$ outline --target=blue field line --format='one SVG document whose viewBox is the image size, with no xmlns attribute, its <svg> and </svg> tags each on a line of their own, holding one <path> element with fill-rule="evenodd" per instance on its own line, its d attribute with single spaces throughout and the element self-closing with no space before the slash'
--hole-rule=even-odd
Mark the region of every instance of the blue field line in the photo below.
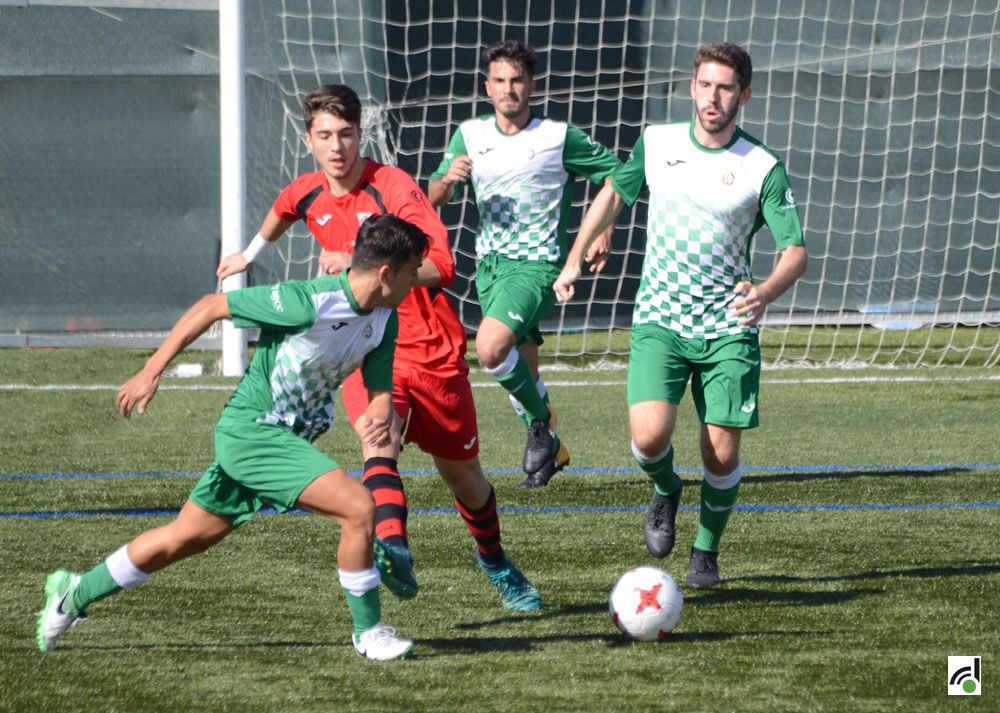
<svg viewBox="0 0 1000 713">
<path fill-rule="evenodd" d="M 886 503 L 852 504 L 784 505 L 735 505 L 733 510 L 745 512 L 812 512 L 882 510 L 907 511 L 961 509 L 991 509 L 1000 508 L 1000 501 L 966 503 Z M 104 516 L 136 517 L 153 516 L 175 516 L 180 511 L 173 509 L 122 509 L 93 511 L 82 510 L 48 511 L 0 512 L 0 518 L 44 519 Z M 647 505 L 635 506 L 554 506 L 532 507 L 501 507 L 497 509 L 499 514 L 555 514 L 645 512 Z M 409 515 L 437 515 L 458 513 L 454 507 L 437 508 L 416 508 L 409 511 Z M 259 510 L 259 515 L 275 515 L 279 512 L 272 508 Z M 691 505 L 680 505 L 678 509 L 697 512 L 701 508 Z M 285 514 L 304 515 L 311 514 L 304 510 L 294 509 Z"/>
<path fill-rule="evenodd" d="M 743 466 L 743 474 L 764 473 L 854 473 L 859 471 L 882 472 L 934 472 L 950 470 L 969 470 L 1000 469 L 1000 463 L 973 462 L 917 465 L 870 464 L 846 465 L 751 466 Z M 201 477 L 202 471 L 125 471 L 104 473 L 84 472 L 0 474 L 0 480 L 37 479 L 94 479 L 160 477 Z M 568 474 L 640 474 L 640 470 L 635 467 L 571 467 L 564 470 Z M 484 469 L 485 475 L 523 474 L 522 470 L 516 468 Z M 400 470 L 401 475 L 412 476 L 436 475 L 438 471 L 431 469 Z M 701 474 L 702 468 L 676 467 L 678 473 Z M 354 477 L 360 477 L 362 471 L 348 471 Z"/>
</svg>

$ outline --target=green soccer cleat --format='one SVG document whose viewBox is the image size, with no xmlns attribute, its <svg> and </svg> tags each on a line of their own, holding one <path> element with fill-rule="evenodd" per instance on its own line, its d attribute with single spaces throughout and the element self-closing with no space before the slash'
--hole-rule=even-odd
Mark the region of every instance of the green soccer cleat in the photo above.
<svg viewBox="0 0 1000 713">
<path fill-rule="evenodd" d="M 45 587 L 46 599 L 45 606 L 38 615 L 36 636 L 39 649 L 44 652 L 54 649 L 60 636 L 70 628 L 87 619 L 87 614 L 83 612 L 69 613 L 64 612 L 62 606 L 66 598 L 80 580 L 80 575 L 72 573 L 66 570 L 58 570 L 48 576 Z"/>
<path fill-rule="evenodd" d="M 417 595 L 419 586 L 413 572 L 413 563 L 412 556 L 407 548 L 385 543 L 377 536 L 374 541 L 374 559 L 382 581 L 394 595 L 401 599 L 411 599 Z"/>
<path fill-rule="evenodd" d="M 488 577 L 493 586 L 498 590 L 505 608 L 514 611 L 534 611 L 540 609 L 542 605 L 539 591 L 505 555 L 502 564 L 495 566 L 485 563 L 477 550 L 475 559 L 480 568 Z"/>
</svg>

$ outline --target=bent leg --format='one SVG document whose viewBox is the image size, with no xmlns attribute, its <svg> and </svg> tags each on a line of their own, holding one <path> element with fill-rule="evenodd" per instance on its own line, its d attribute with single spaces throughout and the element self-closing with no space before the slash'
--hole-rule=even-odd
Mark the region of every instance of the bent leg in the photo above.
<svg viewBox="0 0 1000 713">
<path fill-rule="evenodd" d="M 337 555 L 339 567 L 344 570 L 355 571 L 369 569 L 373 566 L 374 515 L 375 511 L 374 501 L 366 488 L 350 476 L 341 467 L 317 477 L 307 486 L 298 498 L 297 505 L 302 508 L 334 519 L 342 527 Z"/>
<path fill-rule="evenodd" d="M 79 582 L 72 592 L 72 603 L 77 611 L 83 611 L 91 604 L 119 591 L 145 582 L 150 575 L 186 557 L 202 552 L 222 540 L 233 529 L 228 519 L 209 512 L 188 499 L 176 518 L 169 524 L 146 531 L 112 554 L 104 561 L 82 575 Z"/>
</svg>

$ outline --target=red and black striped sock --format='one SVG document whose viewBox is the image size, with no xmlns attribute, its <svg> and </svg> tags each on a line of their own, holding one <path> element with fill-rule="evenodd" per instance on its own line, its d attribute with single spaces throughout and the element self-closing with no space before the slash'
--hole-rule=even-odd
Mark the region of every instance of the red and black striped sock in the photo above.
<svg viewBox="0 0 1000 713">
<path fill-rule="evenodd" d="M 491 485 L 489 496 L 485 502 L 479 509 L 471 509 L 456 498 L 455 502 L 458 510 L 475 540 L 480 557 L 486 563 L 492 565 L 498 565 L 503 562 L 504 554 L 501 543 L 499 519 L 497 514 L 495 493 Z"/>
<path fill-rule="evenodd" d="M 372 495 L 376 506 L 375 525 L 376 534 L 384 543 L 408 547 L 406 523 L 408 510 L 404 487 L 397 469 L 397 461 L 391 458 L 373 457 L 365 461 L 362 482 Z"/>
</svg>

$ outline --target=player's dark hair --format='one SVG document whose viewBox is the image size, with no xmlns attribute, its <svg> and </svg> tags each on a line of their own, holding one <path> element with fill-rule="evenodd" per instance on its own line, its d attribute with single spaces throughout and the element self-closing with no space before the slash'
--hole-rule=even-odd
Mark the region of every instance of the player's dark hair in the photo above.
<svg viewBox="0 0 1000 713">
<path fill-rule="evenodd" d="M 311 128 L 315 114 L 322 112 L 327 112 L 356 126 L 360 126 L 361 120 L 361 102 L 356 92 L 346 85 L 336 84 L 327 84 L 319 87 L 310 92 L 303 102 L 303 117 L 307 133 Z"/>
<path fill-rule="evenodd" d="M 715 62 L 730 67 L 735 71 L 741 91 L 750 86 L 752 77 L 752 62 L 748 53 L 741 47 L 732 43 L 724 42 L 708 44 L 702 47 L 696 53 L 694 62 L 695 76 L 701 64 L 708 62 Z"/>
<path fill-rule="evenodd" d="M 429 248 L 429 238 L 419 227 L 392 214 L 373 214 L 363 221 L 356 237 L 352 259 L 352 268 L 359 270 L 369 270 L 387 263 L 394 272 L 415 257 L 425 255 Z"/>
<path fill-rule="evenodd" d="M 529 79 L 534 78 L 537 60 L 534 51 L 518 39 L 509 39 L 492 44 L 484 50 L 482 57 L 484 70 L 488 73 L 490 64 L 499 61 L 519 65 L 522 71 Z"/>
</svg>

